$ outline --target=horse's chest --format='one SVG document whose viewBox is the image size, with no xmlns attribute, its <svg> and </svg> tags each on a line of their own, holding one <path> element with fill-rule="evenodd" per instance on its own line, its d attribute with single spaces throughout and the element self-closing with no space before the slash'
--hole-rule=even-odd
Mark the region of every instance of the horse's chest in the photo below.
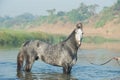
<svg viewBox="0 0 120 80">
<path fill-rule="evenodd" d="M 77 57 L 76 57 L 72 60 L 71 65 L 72 65 L 76 64 L 77 60 Z"/>
</svg>

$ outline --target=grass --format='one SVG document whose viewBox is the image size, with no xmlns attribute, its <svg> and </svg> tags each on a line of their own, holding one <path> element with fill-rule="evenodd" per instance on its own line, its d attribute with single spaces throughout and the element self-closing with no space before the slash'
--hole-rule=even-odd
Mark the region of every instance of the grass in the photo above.
<svg viewBox="0 0 120 80">
<path fill-rule="evenodd" d="M 39 33 L 35 32 L 27 32 L 19 30 L 13 30 L 1 29 L 0 32 L 0 48 L 3 47 L 17 47 L 21 46 L 22 43 L 29 40 L 39 40 L 50 43 L 54 44 L 59 42 L 65 39 L 65 36 L 61 35 L 52 35 L 40 32 Z"/>
<path fill-rule="evenodd" d="M 115 42 L 113 43 L 117 42 L 120 42 L 120 40 L 109 38 L 105 38 L 100 36 L 96 36 L 90 37 L 92 36 L 86 36 L 88 37 L 84 37 L 83 40 L 84 43 L 90 43 L 101 44 L 107 42 L 112 43 Z"/>
<path fill-rule="evenodd" d="M 103 27 L 105 24 L 113 19 L 114 19 L 114 14 L 113 16 L 114 12 L 111 8 L 105 8 L 101 14 L 102 15 L 100 19 L 96 22 L 95 27 L 96 28 Z"/>
<path fill-rule="evenodd" d="M 28 32 L 21 30 L 23 31 L 19 30 L 12 30 L 4 29 L 0 29 L 0 48 L 13 48 L 20 47 L 22 44 L 23 43 L 26 41 L 31 40 L 40 40 L 48 43 L 55 44 L 64 40 L 65 38 L 66 40 L 66 36 L 60 35 L 52 35 L 41 32 L 37 33 L 38 32 Z M 89 43 L 87 44 L 91 43 L 100 44 L 107 42 L 113 43 L 114 42 L 120 42 L 120 40 L 113 39 L 101 37 L 99 36 L 90 37 L 92 36 L 86 36 L 88 37 L 83 37 L 83 43 Z"/>
</svg>

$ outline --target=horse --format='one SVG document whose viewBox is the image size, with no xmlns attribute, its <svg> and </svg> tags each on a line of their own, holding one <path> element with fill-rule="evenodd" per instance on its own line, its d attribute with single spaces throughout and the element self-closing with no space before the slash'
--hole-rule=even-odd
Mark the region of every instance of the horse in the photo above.
<svg viewBox="0 0 120 80">
<path fill-rule="evenodd" d="M 83 35 L 82 23 L 78 23 L 75 28 L 69 36 L 64 40 L 63 41 L 56 44 L 51 44 L 38 40 L 33 40 L 27 41 L 24 43 L 23 44 L 18 54 L 17 59 L 17 69 L 18 71 L 23 70 L 28 71 L 26 72 L 30 72 L 33 64 L 35 61 L 39 59 L 46 63 L 54 66 L 63 67 L 63 73 L 68 74 L 72 73 L 71 72 L 72 66 L 76 63 L 77 59 L 77 52 L 81 44 Z M 24 64 L 25 62 L 25 66 Z"/>
</svg>

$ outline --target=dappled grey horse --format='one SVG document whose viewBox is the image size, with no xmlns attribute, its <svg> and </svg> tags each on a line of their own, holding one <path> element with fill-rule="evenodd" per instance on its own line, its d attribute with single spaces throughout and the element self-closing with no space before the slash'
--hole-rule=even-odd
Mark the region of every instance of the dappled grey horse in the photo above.
<svg viewBox="0 0 120 80">
<path fill-rule="evenodd" d="M 66 40 L 63 41 L 57 44 L 53 45 L 37 40 L 32 41 L 28 41 L 23 44 L 21 49 L 20 49 L 19 53 L 17 57 L 17 69 L 18 71 L 22 70 L 22 67 L 25 71 L 31 71 L 32 66 L 34 62 L 34 61 L 39 59 L 49 64 L 56 66 L 63 67 L 63 73 L 68 74 L 70 74 L 72 67 L 76 62 L 77 60 L 77 52 L 79 47 L 80 47 L 82 39 L 83 32 L 82 31 L 82 24 L 80 23 L 79 22 L 76 26 L 76 27 Z M 23 64 L 25 61 L 25 63 L 24 69 L 23 66 L 24 64 Z"/>
</svg>

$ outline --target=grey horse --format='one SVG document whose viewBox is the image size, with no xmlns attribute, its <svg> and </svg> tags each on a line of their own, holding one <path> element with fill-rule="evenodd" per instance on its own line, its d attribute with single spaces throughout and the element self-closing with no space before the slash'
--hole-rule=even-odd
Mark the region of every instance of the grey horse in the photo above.
<svg viewBox="0 0 120 80">
<path fill-rule="evenodd" d="M 28 41 L 23 44 L 21 48 L 17 57 L 17 70 L 19 71 L 23 69 L 28 72 L 31 71 L 32 66 L 35 61 L 36 60 L 40 59 L 40 60 L 44 61 L 44 62 L 52 65 L 55 66 L 63 67 L 63 73 L 68 74 L 72 73 L 71 72 L 72 66 L 76 63 L 77 59 L 77 52 L 79 47 L 80 47 L 82 40 L 83 33 L 82 30 L 82 23 L 78 23 L 76 26 L 76 27 L 73 31 L 68 37 L 67 39 L 57 44 L 52 45 L 45 42 L 39 41 L 41 40 Z M 23 63 L 25 62 L 24 69 L 23 67 Z"/>
</svg>

